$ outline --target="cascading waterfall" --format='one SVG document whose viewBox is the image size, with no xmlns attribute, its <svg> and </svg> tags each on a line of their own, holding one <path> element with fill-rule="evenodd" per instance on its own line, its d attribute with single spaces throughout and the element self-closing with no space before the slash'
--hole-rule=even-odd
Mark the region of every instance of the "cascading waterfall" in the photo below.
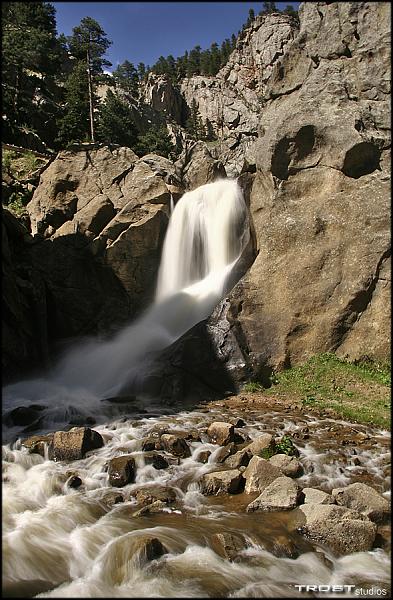
<svg viewBox="0 0 393 600">
<path fill-rule="evenodd" d="M 48 400 L 51 406 L 57 403 L 64 405 L 68 403 L 87 406 L 102 398 L 118 394 L 126 384 L 141 375 L 148 364 L 145 357 L 170 345 L 193 326 L 207 317 L 233 283 L 233 276 L 236 265 L 249 240 L 248 213 L 240 187 L 235 180 L 221 180 L 200 187 L 183 195 L 174 208 L 165 239 L 159 272 L 155 302 L 135 323 L 131 324 L 107 341 L 90 340 L 67 352 L 50 374 L 44 379 L 37 379 L 8 386 L 5 390 L 5 408 L 9 407 L 34 401 Z"/>
</svg>

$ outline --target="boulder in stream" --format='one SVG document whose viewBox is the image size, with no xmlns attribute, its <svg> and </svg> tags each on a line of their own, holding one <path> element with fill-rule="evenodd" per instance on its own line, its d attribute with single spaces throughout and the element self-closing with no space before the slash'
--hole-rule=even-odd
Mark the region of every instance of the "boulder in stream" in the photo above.
<svg viewBox="0 0 393 600">
<path fill-rule="evenodd" d="M 45 457 L 45 448 L 49 446 L 53 438 L 53 434 L 48 434 L 44 435 L 34 435 L 22 440 L 21 444 L 29 450 L 29 453 L 35 453 L 39 454 L 43 457 Z"/>
<path fill-rule="evenodd" d="M 314 488 L 303 488 L 304 502 L 306 504 L 335 504 L 335 499 L 329 494 L 321 490 Z"/>
<path fill-rule="evenodd" d="M 244 480 L 240 471 L 241 470 L 232 469 L 234 470 L 228 470 L 216 472 L 208 473 L 203 476 L 200 481 L 201 489 L 202 493 L 206 495 L 236 494 L 242 491 L 244 484 Z"/>
<path fill-rule="evenodd" d="M 296 478 L 302 475 L 304 471 L 302 466 L 300 462 L 294 456 L 290 456 L 286 454 L 276 454 L 269 459 L 269 462 L 280 469 L 284 475 L 288 477 L 292 477 Z"/>
<path fill-rule="evenodd" d="M 376 536 L 377 526 L 368 519 L 365 515 L 342 506 L 333 505 L 311 504 L 304 504 L 296 509 L 303 517 L 303 522 L 297 530 L 312 541 L 328 547 L 331 551 L 337 555 L 345 555 L 350 553 L 367 551 L 371 550 Z"/>
<path fill-rule="evenodd" d="M 207 433 L 211 441 L 219 445 L 224 446 L 234 441 L 234 425 L 230 423 L 224 422 L 213 422 L 208 428 Z"/>
<path fill-rule="evenodd" d="M 77 460 L 83 458 L 87 452 L 101 447 L 105 444 L 102 436 L 97 432 L 87 427 L 75 427 L 67 431 L 59 431 L 55 432 L 49 446 L 49 459 L 57 461 L 68 461 Z"/>
<path fill-rule="evenodd" d="M 247 507 L 247 512 L 260 511 L 274 511 L 289 510 L 295 508 L 299 502 L 301 497 L 301 487 L 289 477 L 282 476 L 277 478 L 265 488 L 263 492 L 252 502 Z"/>
<path fill-rule="evenodd" d="M 163 434 L 160 438 L 161 445 L 163 449 L 170 453 L 174 455 L 182 458 L 189 457 L 191 454 L 189 447 L 186 441 L 181 437 L 179 437 L 175 434 Z"/>
<path fill-rule="evenodd" d="M 271 483 L 277 478 L 282 476 L 282 472 L 276 466 L 272 465 L 269 461 L 257 456 L 253 456 L 243 475 L 246 480 L 245 487 L 246 493 L 257 492 L 255 491 L 261 492 Z"/>
<path fill-rule="evenodd" d="M 135 478 L 135 459 L 129 455 L 126 455 L 113 458 L 109 461 L 108 469 L 109 483 L 114 487 L 123 487 L 128 484 L 133 482 Z"/>
<path fill-rule="evenodd" d="M 343 488 L 337 488 L 332 490 L 332 495 L 337 504 L 356 510 L 365 515 L 372 521 L 379 523 L 385 522 L 390 517 L 390 502 L 386 499 L 373 488 L 363 483 L 357 482 Z"/>
<path fill-rule="evenodd" d="M 247 545 L 243 537 L 239 535 L 228 532 L 214 533 L 211 538 L 212 546 L 216 553 L 232 562 L 237 557 L 239 553 L 247 547 Z"/>
</svg>

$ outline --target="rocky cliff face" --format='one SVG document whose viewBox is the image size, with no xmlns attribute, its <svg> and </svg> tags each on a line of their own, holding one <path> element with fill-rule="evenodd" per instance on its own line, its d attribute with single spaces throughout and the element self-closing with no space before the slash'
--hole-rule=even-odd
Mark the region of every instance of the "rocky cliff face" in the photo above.
<svg viewBox="0 0 393 600">
<path fill-rule="evenodd" d="M 170 199 L 218 177 L 239 175 L 247 194 L 252 222 L 255 260 L 244 277 L 216 310 L 199 336 L 197 327 L 181 345 L 182 358 L 176 371 L 176 382 L 166 381 L 167 388 L 185 389 L 179 384 L 184 363 L 189 377 L 195 362 L 190 356 L 201 356 L 201 340 L 208 337 L 220 365 L 225 365 L 235 380 L 268 376 L 271 370 L 302 362 L 311 354 L 331 350 L 355 360 L 365 354 L 378 359 L 388 356 L 390 347 L 390 94 L 390 3 L 316 3 L 300 5 L 300 27 L 288 16 L 275 14 L 259 18 L 240 40 L 228 63 L 215 78 L 194 77 L 181 83 L 182 100 L 174 100 L 176 92 L 164 78 L 151 77 L 145 100 L 155 114 L 167 116 L 175 130 L 183 120 L 184 105 L 196 98 L 201 116 L 211 121 L 220 139 L 210 144 L 184 141 L 184 149 L 176 163 L 152 154 L 139 159 L 130 149 L 83 146 L 60 154 L 44 172 L 29 208 L 34 244 L 20 241 L 5 253 L 16 252 L 29 267 L 28 286 L 44 290 L 38 302 L 42 326 L 48 340 L 104 331 L 136 315 L 152 299 L 162 242 L 168 220 Z M 21 294 L 19 322 L 29 313 L 24 289 L 7 260 L 11 299 L 16 280 Z M 27 357 L 35 334 L 25 325 L 20 344 Z M 8 363 L 16 360 L 17 352 L 12 349 Z M 6 223 L 14 238 L 16 228 Z M 206 350 L 206 366 L 211 361 Z"/>
<path fill-rule="evenodd" d="M 389 225 L 390 169 L 390 5 L 386 3 L 304 3 L 300 9 L 300 31 L 278 59 L 267 82 L 264 94 L 266 101 L 260 115 L 257 153 L 257 170 L 251 192 L 250 208 L 256 232 L 258 255 L 250 270 L 223 305 L 212 325 L 220 330 L 227 321 L 227 335 L 221 347 L 227 361 L 233 360 L 255 376 L 302 361 L 316 352 L 334 351 L 353 360 L 365 355 L 382 358 L 390 354 L 390 229 Z"/>
</svg>

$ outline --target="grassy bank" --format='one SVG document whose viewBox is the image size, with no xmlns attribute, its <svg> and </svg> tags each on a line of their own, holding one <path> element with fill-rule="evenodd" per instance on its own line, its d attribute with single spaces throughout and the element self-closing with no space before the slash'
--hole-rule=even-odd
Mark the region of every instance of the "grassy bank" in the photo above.
<svg viewBox="0 0 393 600">
<path fill-rule="evenodd" d="M 315 356 L 302 365 L 274 375 L 272 388 L 264 389 L 259 383 L 249 383 L 244 387 L 245 391 L 253 392 L 260 391 L 269 396 L 290 397 L 293 401 L 301 403 L 305 407 L 311 407 L 317 409 L 332 409 L 343 418 L 356 422 L 375 425 L 390 429 L 391 385 L 391 376 L 390 365 L 369 361 L 365 361 L 355 364 L 340 359 L 333 354 L 328 353 Z"/>
</svg>

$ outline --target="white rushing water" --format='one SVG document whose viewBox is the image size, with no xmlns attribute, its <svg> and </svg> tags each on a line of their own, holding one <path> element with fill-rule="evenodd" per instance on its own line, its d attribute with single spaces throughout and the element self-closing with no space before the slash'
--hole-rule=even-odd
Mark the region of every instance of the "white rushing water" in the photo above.
<svg viewBox="0 0 393 600">
<path fill-rule="evenodd" d="M 137 320 L 106 341 L 90 339 L 69 350 L 52 371 L 42 378 L 21 382 L 6 387 L 4 391 L 4 407 L 8 409 L 37 402 L 49 403 L 49 410 L 64 410 L 70 406 L 93 410 L 100 399 L 117 395 L 127 383 L 140 379 L 148 367 L 148 355 L 168 347 L 193 326 L 207 317 L 226 292 L 234 283 L 233 276 L 236 265 L 249 240 L 248 212 L 241 189 L 235 180 L 221 180 L 200 187 L 183 195 L 176 205 L 171 216 L 165 240 L 159 272 L 155 303 Z"/>
</svg>

